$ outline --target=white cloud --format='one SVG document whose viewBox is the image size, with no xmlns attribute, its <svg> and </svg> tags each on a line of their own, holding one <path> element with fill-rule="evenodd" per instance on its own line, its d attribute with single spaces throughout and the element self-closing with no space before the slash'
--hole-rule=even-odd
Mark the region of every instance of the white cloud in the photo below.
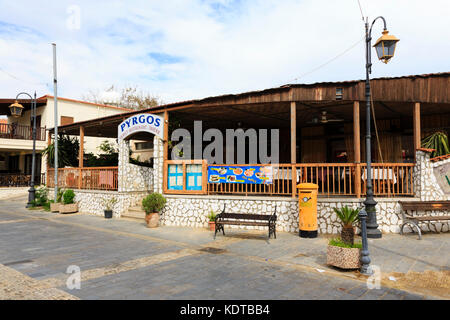
<svg viewBox="0 0 450 320">
<path fill-rule="evenodd" d="M 57 42 L 59 95 L 78 99 L 90 90 L 101 90 L 113 84 L 120 85 L 135 84 L 169 102 L 221 94 L 243 92 L 282 85 L 313 69 L 348 48 L 365 35 L 357 0 L 332 1 L 296 0 L 271 1 L 267 0 L 195 0 L 137 1 L 0 1 L 0 68 L 25 81 L 18 81 L 0 71 L 3 97 L 13 97 L 17 92 L 38 90 L 38 95 L 52 93 L 52 42 Z M 448 38 L 450 6 L 446 0 L 421 1 L 417 0 L 360 0 L 365 14 L 370 16 L 370 21 L 380 14 L 386 18 L 389 31 L 401 39 L 394 59 L 387 65 L 377 62 L 373 51 L 373 77 L 403 75 L 449 71 L 450 42 Z M 360 42 L 358 46 L 330 64 L 298 80 L 298 82 L 335 81 L 364 78 L 364 43 Z M 77 4 L 80 9 L 80 30 L 71 30 L 66 27 L 70 15 L 66 9 Z M 380 21 L 374 26 L 373 37 L 378 38 L 383 27 Z"/>
</svg>

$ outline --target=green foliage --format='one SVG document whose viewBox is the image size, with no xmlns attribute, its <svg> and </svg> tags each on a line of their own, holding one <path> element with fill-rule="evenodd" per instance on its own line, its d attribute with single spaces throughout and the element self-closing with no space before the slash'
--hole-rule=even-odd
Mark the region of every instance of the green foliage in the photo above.
<svg viewBox="0 0 450 320">
<path fill-rule="evenodd" d="M 148 167 L 152 168 L 153 166 L 153 158 L 151 158 L 148 160 L 144 161 L 140 161 L 138 157 L 138 159 L 135 159 L 131 157 L 129 157 L 129 161 L 132 165 L 133 164 L 140 166 Z"/>
<path fill-rule="evenodd" d="M 103 199 L 103 203 L 105 207 L 105 210 L 109 211 L 113 209 L 114 205 L 117 203 L 117 199 L 114 197 L 113 197 L 109 199 L 107 198 Z"/>
<path fill-rule="evenodd" d="M 431 153 L 431 157 L 436 157 L 444 155 L 450 154 L 450 150 L 448 137 L 446 133 L 441 131 L 438 131 L 426 137 L 422 140 L 421 144 L 423 148 L 432 149 L 436 150 Z"/>
<path fill-rule="evenodd" d="M 51 201 L 47 201 L 47 202 L 43 204 L 43 209 L 46 211 L 50 211 L 50 205 Z"/>
<path fill-rule="evenodd" d="M 362 244 L 360 243 L 349 244 L 344 242 L 339 238 L 334 238 L 329 240 L 329 245 L 334 246 L 345 248 L 362 248 Z"/>
<path fill-rule="evenodd" d="M 66 135 L 58 135 L 58 167 L 63 168 L 67 166 L 72 167 L 77 167 L 78 165 L 79 143 L 78 139 L 75 137 L 72 138 Z M 51 167 L 54 167 L 55 151 L 54 142 L 41 152 L 43 155 L 47 155 L 48 159 L 48 162 Z"/>
<path fill-rule="evenodd" d="M 343 227 L 349 227 L 353 226 L 354 223 L 359 220 L 359 216 L 358 216 L 360 209 L 352 209 L 347 206 L 343 207 L 339 209 L 337 208 L 333 208 L 337 215 L 340 220 L 341 220 Z"/>
<path fill-rule="evenodd" d="M 113 166 L 117 166 L 118 164 L 118 153 L 93 155 L 95 154 L 92 153 L 86 153 L 84 157 L 84 163 L 85 167 L 96 167 Z"/>
<path fill-rule="evenodd" d="M 35 199 L 32 203 L 33 206 L 43 206 L 48 200 L 48 189 L 45 187 L 41 187 L 35 190 Z"/>
<path fill-rule="evenodd" d="M 97 148 L 105 154 L 111 154 L 118 153 L 118 149 L 109 141 L 108 140 L 104 140 Z"/>
<path fill-rule="evenodd" d="M 62 202 L 62 198 L 64 191 L 64 189 L 60 188 L 58 188 L 56 199 L 57 204 L 58 203 L 61 203 Z"/>
<path fill-rule="evenodd" d="M 210 222 L 216 221 L 215 220 L 215 219 L 217 215 L 212 209 L 208 215 L 208 218 Z"/>
<path fill-rule="evenodd" d="M 154 213 L 159 212 L 162 210 L 166 202 L 166 200 L 161 194 L 157 193 L 153 193 L 145 197 L 142 201 L 142 207 L 146 214 Z"/>
<path fill-rule="evenodd" d="M 74 202 L 75 194 L 73 190 L 72 189 L 68 189 L 64 191 L 63 196 L 63 204 L 73 204 Z"/>
</svg>

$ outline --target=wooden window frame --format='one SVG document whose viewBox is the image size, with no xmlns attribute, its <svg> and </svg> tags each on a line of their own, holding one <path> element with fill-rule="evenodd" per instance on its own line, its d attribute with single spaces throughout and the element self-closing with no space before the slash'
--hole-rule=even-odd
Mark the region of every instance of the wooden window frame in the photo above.
<svg viewBox="0 0 450 320">
<path fill-rule="evenodd" d="M 207 160 L 165 160 L 164 163 L 164 167 L 163 194 L 200 194 L 204 195 L 207 194 Z M 194 165 L 194 164 L 198 165 L 202 165 L 202 190 L 186 190 L 186 186 L 187 182 L 186 177 L 186 165 Z M 169 179 L 168 170 L 168 165 L 183 165 L 183 186 L 182 190 L 169 190 L 168 187 L 168 177 Z"/>
</svg>

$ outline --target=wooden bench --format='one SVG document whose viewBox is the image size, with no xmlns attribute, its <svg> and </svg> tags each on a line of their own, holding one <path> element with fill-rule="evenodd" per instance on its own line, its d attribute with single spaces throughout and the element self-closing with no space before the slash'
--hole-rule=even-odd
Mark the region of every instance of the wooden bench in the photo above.
<svg viewBox="0 0 450 320">
<path fill-rule="evenodd" d="M 398 201 L 402 207 L 402 214 L 403 222 L 400 228 L 400 234 L 403 234 L 403 229 L 406 224 L 410 224 L 417 229 L 420 241 L 421 237 L 421 230 L 418 225 L 420 222 L 435 221 L 441 221 L 450 220 L 450 215 L 433 216 L 424 214 L 420 215 L 417 214 L 418 211 L 431 211 L 429 210 L 437 211 L 446 210 L 450 211 L 450 201 Z M 416 211 L 416 215 L 414 215 L 414 211 Z"/>
<path fill-rule="evenodd" d="M 225 212 L 226 208 L 224 204 L 224 208 L 222 212 L 216 216 L 215 221 L 215 230 L 214 239 L 216 238 L 216 234 L 221 230 L 225 236 L 224 229 L 224 225 L 237 225 L 260 226 L 267 226 L 269 230 L 268 231 L 268 236 L 269 240 L 272 234 L 276 240 L 276 222 L 277 218 L 276 213 L 276 205 L 275 210 L 272 215 L 248 214 L 238 213 L 229 213 Z"/>
</svg>

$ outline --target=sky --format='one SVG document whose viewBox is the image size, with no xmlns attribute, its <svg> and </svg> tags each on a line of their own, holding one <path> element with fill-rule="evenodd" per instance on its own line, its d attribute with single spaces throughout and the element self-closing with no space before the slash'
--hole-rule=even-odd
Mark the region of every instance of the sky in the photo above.
<svg viewBox="0 0 450 320">
<path fill-rule="evenodd" d="M 0 98 L 14 98 L 20 91 L 37 92 L 38 96 L 53 94 L 52 43 L 57 45 L 58 96 L 80 99 L 91 91 L 100 92 L 113 85 L 117 87 L 135 86 L 160 98 L 165 103 L 271 88 L 290 83 L 306 83 L 365 79 L 364 26 L 357 0 L 204 0 L 54 1 L 0 0 Z M 450 71 L 450 0 L 360 0 L 363 15 L 368 16 L 370 22 L 380 14 L 387 20 L 387 29 L 400 40 L 394 58 L 387 64 L 381 63 L 372 50 L 372 77 L 387 77 Z M 381 34 L 383 23 L 378 19 L 372 30 L 373 43 Z"/>
</svg>

